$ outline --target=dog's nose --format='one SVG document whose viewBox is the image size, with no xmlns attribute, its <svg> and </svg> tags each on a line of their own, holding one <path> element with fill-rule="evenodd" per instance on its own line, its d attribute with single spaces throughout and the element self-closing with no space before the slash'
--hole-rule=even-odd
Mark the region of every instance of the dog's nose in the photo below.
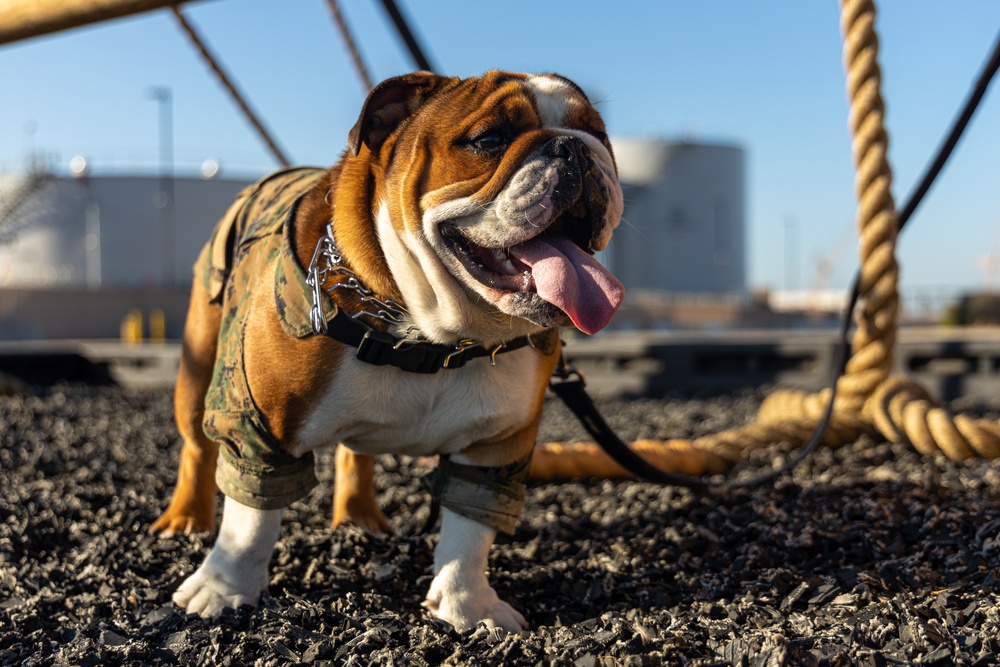
<svg viewBox="0 0 1000 667">
<path fill-rule="evenodd" d="M 574 179 L 585 180 L 599 177 L 599 172 L 592 154 L 583 140 L 577 137 L 568 135 L 559 135 L 549 140 L 543 147 L 543 153 L 553 160 L 560 161 L 559 170 L 561 180 Z"/>
<path fill-rule="evenodd" d="M 578 158 L 580 152 L 584 146 L 582 141 L 576 137 L 565 135 L 558 135 L 550 140 L 546 145 L 544 151 L 548 155 L 555 158 L 562 158 L 568 160 L 573 160 Z"/>
</svg>

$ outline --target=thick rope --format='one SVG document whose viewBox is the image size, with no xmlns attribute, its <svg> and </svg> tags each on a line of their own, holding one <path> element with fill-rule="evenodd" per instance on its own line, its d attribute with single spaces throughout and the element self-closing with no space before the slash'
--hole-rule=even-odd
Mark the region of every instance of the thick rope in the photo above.
<svg viewBox="0 0 1000 667">
<path fill-rule="evenodd" d="M 895 249 L 898 228 L 891 188 L 892 175 L 888 160 L 888 136 L 885 128 L 873 0 L 841 0 L 841 21 L 854 162 L 860 254 L 859 303 L 851 357 L 837 385 L 838 394 L 829 426 L 822 442 L 832 447 L 855 441 L 862 433 L 879 434 L 890 441 L 907 442 L 924 455 L 942 453 L 955 461 L 973 457 L 1000 458 L 1000 424 L 994 421 L 952 415 L 935 405 L 925 390 L 906 378 L 889 376 L 893 365 L 899 307 L 898 270 Z M 779 389 L 763 402 L 755 423 L 693 440 L 672 440 L 667 442 L 641 441 L 635 444 L 637 452 L 668 470 L 695 475 L 717 473 L 723 463 L 737 462 L 747 451 L 780 442 L 801 446 L 814 431 L 829 399 L 829 390 L 813 394 Z M 579 443 L 571 448 L 561 443 L 545 443 L 536 448 L 536 460 L 531 476 L 542 479 L 588 476 L 628 476 L 593 444 Z"/>
<path fill-rule="evenodd" d="M 841 26 L 845 41 L 844 53 L 850 109 L 853 154 L 856 171 L 855 187 L 858 207 L 856 216 L 860 239 L 861 274 L 859 284 L 860 296 L 856 330 L 847 369 L 838 386 L 838 392 L 860 410 L 864 401 L 889 374 L 892 369 L 898 307 L 898 268 L 894 255 L 896 236 L 895 207 L 891 193 L 891 170 L 887 161 L 888 137 L 884 127 L 884 105 L 880 91 L 881 76 L 877 60 L 878 42 L 874 28 L 875 10 L 872 0 L 842 0 L 841 5 Z"/>
</svg>

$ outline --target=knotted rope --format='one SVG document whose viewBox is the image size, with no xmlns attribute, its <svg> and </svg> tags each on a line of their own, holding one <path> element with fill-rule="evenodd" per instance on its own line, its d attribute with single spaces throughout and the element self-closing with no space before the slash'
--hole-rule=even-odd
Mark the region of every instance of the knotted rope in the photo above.
<svg viewBox="0 0 1000 667">
<path fill-rule="evenodd" d="M 890 441 L 907 442 L 927 456 L 941 452 L 955 461 L 973 457 L 1000 458 L 1000 422 L 952 415 L 936 405 L 924 389 L 905 377 L 892 376 L 899 306 L 898 265 L 895 256 L 897 229 L 896 209 L 890 189 L 893 175 L 887 160 L 888 136 L 885 128 L 873 0 L 841 0 L 841 23 L 850 110 L 849 121 L 856 174 L 857 220 L 860 242 L 859 306 L 855 319 L 856 329 L 852 342 L 852 354 L 838 383 L 832 418 L 823 438 L 824 445 L 837 446 L 855 441 L 861 433 L 879 434 Z M 781 441 L 801 446 L 815 429 L 829 399 L 829 390 L 812 394 L 780 389 L 764 399 L 755 423 L 693 440 L 641 441 L 633 444 L 637 452 L 664 469 L 695 475 L 719 472 L 751 450 Z M 593 443 L 547 443 L 537 446 L 531 476 L 542 479 L 589 476 L 625 476 L 625 472 Z"/>
</svg>

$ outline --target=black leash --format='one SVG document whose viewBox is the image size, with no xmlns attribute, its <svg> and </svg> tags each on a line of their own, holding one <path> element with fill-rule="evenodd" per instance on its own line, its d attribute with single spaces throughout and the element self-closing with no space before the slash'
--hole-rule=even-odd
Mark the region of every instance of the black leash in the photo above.
<svg viewBox="0 0 1000 667">
<path fill-rule="evenodd" d="M 708 479 L 666 471 L 646 461 L 617 436 L 604 420 L 586 391 L 583 376 L 561 358 L 549 386 L 576 416 L 591 436 L 616 462 L 640 480 L 703 490 L 726 490 L 735 488 L 756 486 L 771 481 L 791 471 L 819 446 L 831 420 L 836 398 L 838 380 L 843 376 L 849 356 L 849 344 L 848 335 L 855 307 L 859 298 L 860 271 L 855 275 L 849 300 L 840 323 L 830 396 L 822 416 L 808 439 L 795 455 L 780 467 L 743 480 L 727 480 L 723 482 L 714 482 Z M 946 138 L 940 146 L 916 188 L 911 192 L 906 203 L 897 215 L 897 231 L 901 231 L 912 216 L 947 162 L 1000 66 L 1000 33 L 993 50 Z"/>
<path fill-rule="evenodd" d="M 559 363 L 549 385 L 553 391 L 575 415 L 587 431 L 604 450 L 620 465 L 638 478 L 649 482 L 703 489 L 711 484 L 705 479 L 667 471 L 653 465 L 640 456 L 626 443 L 619 438 L 602 417 L 585 388 L 585 382 L 581 373 L 567 363 L 561 355 Z"/>
<path fill-rule="evenodd" d="M 791 459 L 780 467 L 745 479 L 717 482 L 704 478 L 664 470 L 652 464 L 638 454 L 616 435 L 600 414 L 585 388 L 583 375 L 561 358 L 555 373 L 550 381 L 550 387 L 575 415 L 587 431 L 612 459 L 639 480 L 700 490 L 714 490 L 719 491 L 756 486 L 769 482 L 790 471 L 817 449 L 831 420 L 837 392 L 837 382 L 843 374 L 848 358 L 848 332 L 852 313 L 859 296 L 859 282 L 855 279 L 848 309 L 841 321 L 838 344 L 835 355 L 834 377 L 831 383 L 831 394 L 823 413 L 809 438 Z"/>
</svg>

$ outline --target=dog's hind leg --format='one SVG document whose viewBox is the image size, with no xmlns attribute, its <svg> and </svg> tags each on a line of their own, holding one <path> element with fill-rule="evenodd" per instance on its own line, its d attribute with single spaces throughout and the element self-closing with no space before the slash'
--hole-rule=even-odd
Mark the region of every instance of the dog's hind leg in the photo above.
<svg viewBox="0 0 1000 667">
<path fill-rule="evenodd" d="M 182 354 L 174 398 L 175 415 L 178 429 L 183 440 L 176 486 L 170 505 L 150 527 L 150 532 L 177 533 L 210 532 L 214 530 L 216 509 L 216 492 L 215 473 L 219 446 L 205 435 L 202 424 L 205 410 L 204 401 L 213 373 L 221 315 L 220 309 L 211 303 L 203 285 L 195 279 L 184 332 Z"/>
<path fill-rule="evenodd" d="M 333 501 L 333 516 L 331 527 L 335 528 L 342 524 L 353 524 L 373 533 L 381 534 L 393 532 L 389 522 L 378 506 L 374 486 L 374 470 L 375 460 L 373 456 L 358 454 L 342 445 L 338 445 L 335 458 L 335 479 Z"/>
</svg>

